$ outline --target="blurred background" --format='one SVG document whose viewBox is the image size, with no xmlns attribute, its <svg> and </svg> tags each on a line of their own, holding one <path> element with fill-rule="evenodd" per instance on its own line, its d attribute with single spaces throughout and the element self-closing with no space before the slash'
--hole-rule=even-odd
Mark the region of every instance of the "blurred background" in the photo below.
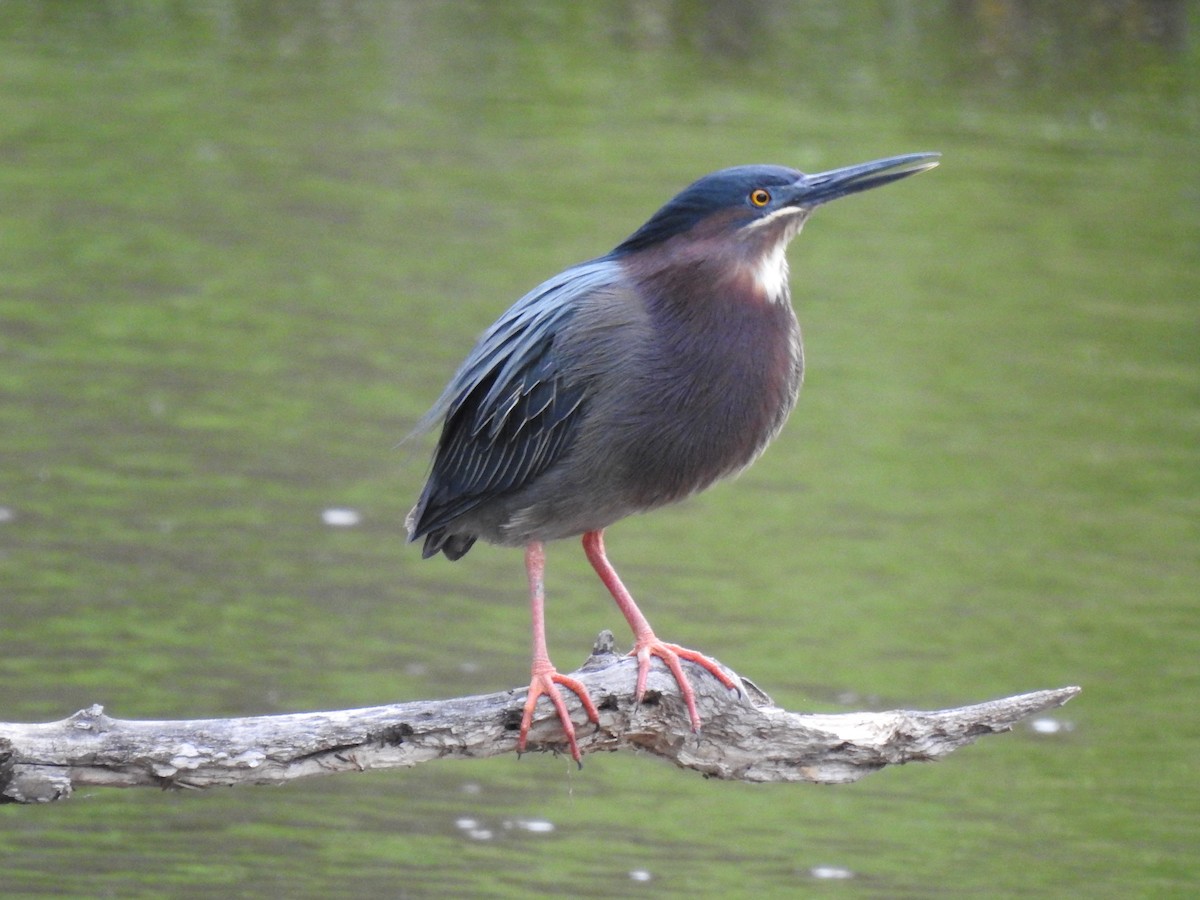
<svg viewBox="0 0 1200 900">
<path fill-rule="evenodd" d="M 499 690 L 527 683 L 528 615 L 520 551 L 480 546 L 460 563 L 421 560 L 401 524 L 424 479 L 431 438 L 402 441 L 483 328 L 524 291 L 567 265 L 608 251 L 686 183 L 717 167 L 763 161 L 814 171 L 917 150 L 944 153 L 936 171 L 820 209 L 788 256 L 808 357 L 807 383 L 788 428 L 751 471 L 683 505 L 613 527 L 608 550 L 660 635 L 717 656 L 794 710 L 934 708 L 1075 683 L 1085 692 L 1057 714 L 931 765 L 906 766 L 842 787 L 717 784 L 636 755 L 588 756 L 583 772 L 548 754 L 201 794 L 89 790 L 60 805 L 0 809 L 0 866 L 6 893 L 105 896 L 887 896 L 1186 896 L 1200 889 L 1200 719 L 1200 64 L 1197 4 L 1170 0 L 868 2 L 721 0 L 478 3 L 231 0 L 14 0 L 0 6 L 0 720 L 52 721 L 97 701 L 116 717 L 191 718 L 350 707 Z M 576 667 L 602 627 L 630 637 L 574 541 L 549 547 L 550 648 L 563 671 Z"/>
</svg>

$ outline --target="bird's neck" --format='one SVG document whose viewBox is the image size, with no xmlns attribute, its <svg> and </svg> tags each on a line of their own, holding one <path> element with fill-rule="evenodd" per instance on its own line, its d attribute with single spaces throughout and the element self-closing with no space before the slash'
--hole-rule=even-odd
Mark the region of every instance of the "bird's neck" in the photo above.
<svg viewBox="0 0 1200 900">
<path fill-rule="evenodd" d="M 787 238 L 765 243 L 747 241 L 732 241 L 715 235 L 712 239 L 694 237 L 652 254 L 642 254 L 622 261 L 631 275 L 633 283 L 645 286 L 644 293 L 656 303 L 672 307 L 675 314 L 684 319 L 714 315 L 744 315 L 754 308 L 790 305 L 789 270 L 786 254 Z"/>
<path fill-rule="evenodd" d="M 653 345 L 663 358 L 663 365 L 677 365 L 683 376 L 715 370 L 737 373 L 754 383 L 766 379 L 760 386 L 766 393 L 794 391 L 800 368 L 800 331 L 790 300 L 785 242 L 756 255 L 730 251 L 730 241 L 715 242 L 712 247 L 694 239 L 662 265 L 663 257 L 623 260 L 632 284 L 637 285 L 656 338 Z"/>
</svg>

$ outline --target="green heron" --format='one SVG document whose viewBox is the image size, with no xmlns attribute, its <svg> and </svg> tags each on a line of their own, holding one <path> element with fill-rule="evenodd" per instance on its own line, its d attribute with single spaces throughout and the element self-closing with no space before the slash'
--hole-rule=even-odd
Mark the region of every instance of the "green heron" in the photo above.
<svg viewBox="0 0 1200 900">
<path fill-rule="evenodd" d="M 574 760 L 581 759 L 573 725 L 558 684 L 577 695 L 589 720 L 598 724 L 598 713 L 583 684 L 556 671 L 548 655 L 544 630 L 544 541 L 581 535 L 586 556 L 633 630 L 638 669 L 634 700 L 641 701 L 652 657 L 663 660 L 678 684 L 694 730 L 701 726 L 693 691 L 680 660 L 698 664 L 731 690 L 737 687 L 716 663 L 698 652 L 659 640 L 606 556 L 602 535 L 608 526 L 629 515 L 681 500 L 748 466 L 780 430 L 796 401 L 804 370 L 800 330 L 790 302 L 786 248 L 818 205 L 935 167 L 939 154 L 918 152 L 811 175 L 785 167 L 758 165 L 729 168 L 702 177 L 678 194 L 609 254 L 564 270 L 520 299 L 484 333 L 421 424 L 443 421 L 429 478 L 407 521 L 410 541 L 424 537 L 423 557 L 462 558 L 477 539 L 524 548 L 532 616 L 532 668 L 517 747 L 523 751 L 537 701 L 544 694 L 553 702 Z"/>
</svg>

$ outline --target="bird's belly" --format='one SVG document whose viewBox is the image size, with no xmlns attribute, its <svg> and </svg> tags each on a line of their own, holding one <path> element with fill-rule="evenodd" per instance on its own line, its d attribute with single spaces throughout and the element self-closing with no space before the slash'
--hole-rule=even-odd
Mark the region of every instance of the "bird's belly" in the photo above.
<svg viewBox="0 0 1200 900">
<path fill-rule="evenodd" d="M 794 403 L 796 385 L 790 377 L 759 386 L 751 402 L 738 401 L 731 391 L 698 389 L 669 391 L 640 403 L 628 393 L 619 410 L 592 410 L 572 450 L 535 482 L 512 498 L 501 542 L 515 544 L 568 537 L 604 528 L 627 516 L 683 500 L 750 465 L 779 431 Z"/>
<path fill-rule="evenodd" d="M 667 424 L 644 428 L 640 439 L 633 441 L 623 454 L 621 479 L 630 501 L 645 509 L 679 501 L 724 478 L 735 475 L 754 461 L 778 432 L 793 405 L 790 393 L 781 393 L 767 402 L 756 401 L 751 409 L 731 398 L 728 392 L 723 395 L 697 398 L 694 402 L 679 402 Z M 662 402 L 670 403 L 674 398 L 667 394 Z"/>
<path fill-rule="evenodd" d="M 602 529 L 625 517 L 679 501 L 746 467 L 758 456 L 777 430 L 776 425 L 738 430 L 728 428 L 729 417 L 715 417 L 707 423 L 693 420 L 693 426 L 668 430 L 657 428 L 647 432 L 630 428 L 628 422 L 595 425 L 607 433 L 605 442 L 589 442 L 586 427 L 575 447 L 534 482 L 498 502 L 489 504 L 472 517 L 471 529 L 490 542 L 519 547 L 533 540 L 554 540 Z M 595 447 L 604 447 L 600 452 L 588 452 Z"/>
</svg>

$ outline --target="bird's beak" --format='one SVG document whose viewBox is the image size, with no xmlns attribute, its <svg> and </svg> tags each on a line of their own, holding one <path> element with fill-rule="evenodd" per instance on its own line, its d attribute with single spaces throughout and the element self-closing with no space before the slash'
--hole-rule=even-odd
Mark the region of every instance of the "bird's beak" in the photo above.
<svg viewBox="0 0 1200 900">
<path fill-rule="evenodd" d="M 941 154 L 934 152 L 926 152 L 893 157 L 804 176 L 793 186 L 794 196 L 788 199 L 788 205 L 810 209 L 835 199 L 895 181 L 937 166 Z"/>
</svg>

